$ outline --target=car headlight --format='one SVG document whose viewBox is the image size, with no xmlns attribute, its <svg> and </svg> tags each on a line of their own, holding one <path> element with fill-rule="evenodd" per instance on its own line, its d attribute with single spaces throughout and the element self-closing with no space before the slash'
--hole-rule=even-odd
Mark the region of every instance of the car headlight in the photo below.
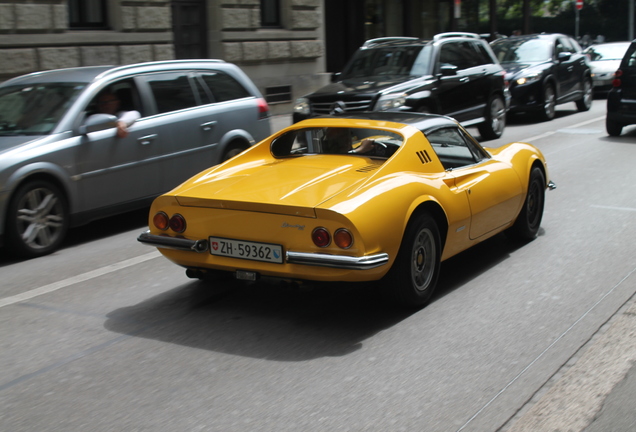
<svg viewBox="0 0 636 432">
<path fill-rule="evenodd" d="M 407 94 L 402 93 L 400 94 L 388 94 L 381 96 L 376 105 L 375 111 L 384 111 L 399 108 L 405 105 Z"/>
<path fill-rule="evenodd" d="M 311 113 L 310 102 L 307 98 L 300 98 L 296 100 L 293 110 L 296 113 L 303 115 L 308 115 Z"/>
<path fill-rule="evenodd" d="M 535 82 L 539 80 L 541 76 L 540 74 L 536 73 L 537 74 L 533 74 L 520 78 L 517 79 L 516 82 L 517 85 L 522 85 L 529 84 Z"/>
</svg>

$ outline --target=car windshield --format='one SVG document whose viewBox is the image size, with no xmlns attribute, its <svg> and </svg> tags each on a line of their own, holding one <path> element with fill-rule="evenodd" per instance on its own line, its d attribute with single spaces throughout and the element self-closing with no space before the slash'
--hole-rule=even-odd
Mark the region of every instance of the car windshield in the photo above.
<svg viewBox="0 0 636 432">
<path fill-rule="evenodd" d="M 431 64 L 431 55 L 432 47 L 427 46 L 390 47 L 367 49 L 362 49 L 358 50 L 342 74 L 342 79 L 347 79 L 377 76 L 384 76 L 388 75 L 397 76 L 418 76 L 430 74 Z"/>
<path fill-rule="evenodd" d="M 41 83 L 43 84 L 17 85 L 0 88 L 0 136 L 15 135 L 44 135 L 50 133 L 57 124 L 63 115 L 79 94 L 85 85 L 76 83 Z"/>
<path fill-rule="evenodd" d="M 630 44 L 628 43 L 624 44 L 616 44 L 598 45 L 592 46 L 585 50 L 585 54 L 589 57 L 591 61 L 602 61 L 621 60 Z"/>
<path fill-rule="evenodd" d="M 297 156 L 305 154 L 327 154 L 350 155 L 361 154 L 365 156 L 374 156 L 386 158 L 393 154 L 398 147 L 402 145 L 403 137 L 395 133 L 383 130 L 360 128 L 336 127 L 317 127 L 313 128 L 306 128 L 289 131 L 274 140 L 271 145 L 272 154 L 276 157 L 282 157 Z M 351 151 L 358 148 L 366 138 L 374 141 L 374 149 L 369 153 L 352 153 Z"/>
<path fill-rule="evenodd" d="M 496 56 L 500 63 L 509 63 L 513 62 L 517 63 L 540 62 L 552 59 L 551 41 L 543 39 L 501 39 L 491 45 Z"/>
</svg>

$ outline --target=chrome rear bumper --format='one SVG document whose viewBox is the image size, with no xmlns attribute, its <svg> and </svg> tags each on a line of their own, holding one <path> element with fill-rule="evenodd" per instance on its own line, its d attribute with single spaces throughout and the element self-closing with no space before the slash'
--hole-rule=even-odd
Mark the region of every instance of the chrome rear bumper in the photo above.
<svg viewBox="0 0 636 432">
<path fill-rule="evenodd" d="M 286 262 L 292 264 L 319 266 L 333 268 L 361 270 L 370 269 L 378 267 L 387 264 L 389 260 L 389 255 L 385 253 L 380 253 L 372 255 L 360 257 L 353 257 L 328 254 L 310 253 L 286 251 Z M 138 241 L 146 245 L 159 248 L 164 248 L 201 253 L 207 252 L 209 248 L 209 244 L 208 240 L 193 240 L 182 238 L 178 238 L 160 235 L 154 235 L 147 231 L 138 236 Z"/>
</svg>

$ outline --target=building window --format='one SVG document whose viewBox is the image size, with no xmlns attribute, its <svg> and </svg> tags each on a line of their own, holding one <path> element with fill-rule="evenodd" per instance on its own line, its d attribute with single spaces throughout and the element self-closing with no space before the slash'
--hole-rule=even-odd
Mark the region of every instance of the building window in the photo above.
<svg viewBox="0 0 636 432">
<path fill-rule="evenodd" d="M 107 23 L 107 17 L 106 0 L 69 0 L 68 4 L 69 12 L 69 27 L 75 29 L 103 29 L 108 28 Z"/>
<path fill-rule="evenodd" d="M 261 0 L 261 27 L 281 27 L 280 12 L 280 0 Z"/>
</svg>

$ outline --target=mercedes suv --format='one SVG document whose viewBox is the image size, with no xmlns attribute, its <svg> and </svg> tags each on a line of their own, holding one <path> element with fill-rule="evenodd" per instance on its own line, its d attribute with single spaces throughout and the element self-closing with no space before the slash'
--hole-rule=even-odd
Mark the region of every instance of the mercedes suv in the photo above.
<svg viewBox="0 0 636 432">
<path fill-rule="evenodd" d="M 350 114 L 363 111 L 380 111 L 421 112 L 441 114 L 453 117 L 464 126 L 477 126 L 482 139 L 496 139 L 502 135 L 505 125 L 509 95 L 504 77 L 505 73 L 488 44 L 475 33 L 442 33 L 429 40 L 405 37 L 388 37 L 369 40 L 357 51 L 341 73 L 334 74 L 331 84 L 297 100 L 294 107 L 293 118 L 295 122 L 318 115 Z"/>
</svg>

